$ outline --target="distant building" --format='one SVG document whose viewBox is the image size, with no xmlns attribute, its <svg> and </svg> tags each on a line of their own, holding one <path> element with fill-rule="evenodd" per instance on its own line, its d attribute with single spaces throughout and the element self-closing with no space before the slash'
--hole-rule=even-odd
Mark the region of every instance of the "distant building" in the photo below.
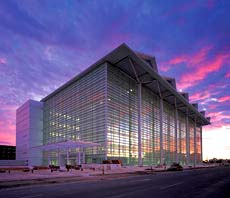
<svg viewBox="0 0 230 198">
<path fill-rule="evenodd" d="M 16 157 L 15 151 L 16 153 L 16 148 L 15 146 L 1 145 L 0 146 L 0 160 L 15 160 L 15 155 Z"/>
<path fill-rule="evenodd" d="M 152 165 L 176 162 L 189 165 L 200 163 L 202 159 L 202 126 L 210 124 L 210 119 L 205 117 L 204 112 L 198 112 L 198 104 L 190 104 L 188 93 L 177 92 L 175 79 L 161 76 L 158 72 L 155 57 L 132 51 L 127 45 L 123 44 L 46 97 L 39 102 L 29 100 L 17 110 L 17 159 L 26 159 L 31 164 L 60 164 L 100 163 L 105 159 L 120 159 L 126 165 Z"/>
</svg>

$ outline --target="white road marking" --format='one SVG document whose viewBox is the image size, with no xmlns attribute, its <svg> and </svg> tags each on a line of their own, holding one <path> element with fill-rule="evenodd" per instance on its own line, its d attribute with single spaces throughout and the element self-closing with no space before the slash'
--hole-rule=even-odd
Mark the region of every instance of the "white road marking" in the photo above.
<svg viewBox="0 0 230 198">
<path fill-rule="evenodd" d="M 21 198 L 28 198 L 41 197 L 43 195 L 41 194 L 37 195 L 32 195 L 20 197 Z"/>
<path fill-rule="evenodd" d="M 151 179 L 144 179 L 140 180 L 136 180 L 130 181 L 128 183 L 143 182 L 146 181 L 151 181 Z"/>
<path fill-rule="evenodd" d="M 176 186 L 184 183 L 185 182 L 180 182 L 170 185 L 165 186 L 160 188 L 160 190 L 162 190 Z"/>
</svg>

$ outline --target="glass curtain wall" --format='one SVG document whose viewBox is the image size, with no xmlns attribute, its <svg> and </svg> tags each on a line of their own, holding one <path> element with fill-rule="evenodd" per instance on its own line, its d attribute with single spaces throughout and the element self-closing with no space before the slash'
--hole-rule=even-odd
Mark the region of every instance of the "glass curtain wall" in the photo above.
<svg viewBox="0 0 230 198">
<path fill-rule="evenodd" d="M 146 165 L 158 164 L 160 161 L 160 126 L 159 122 L 160 118 L 159 101 L 159 98 L 148 89 L 144 87 L 142 89 L 142 152 L 143 164 Z"/>
<path fill-rule="evenodd" d="M 164 157 L 163 162 L 167 164 L 171 164 L 176 161 L 175 144 L 175 121 L 174 114 L 175 116 L 174 108 L 170 105 L 168 103 L 164 102 L 163 122 L 163 159 Z"/>
<path fill-rule="evenodd" d="M 137 82 L 115 66 L 103 64 L 71 84 L 67 87 L 48 99 L 44 103 L 44 138 L 43 136 L 44 145 L 58 142 L 66 140 L 77 140 L 98 143 L 102 146 L 84 149 L 86 163 L 100 163 L 105 159 L 107 153 L 107 159 L 120 159 L 126 165 L 138 165 L 138 107 Z M 142 140 L 142 158 L 144 165 L 160 164 L 160 101 L 159 97 L 142 85 Z M 170 164 L 176 161 L 175 116 L 175 111 L 174 107 L 164 101 L 163 122 L 163 163 Z M 186 138 L 185 115 L 178 110 L 177 130 L 178 150 L 178 159 L 181 164 L 185 164 L 186 160 Z M 190 151 L 191 161 L 194 160 L 194 122 L 189 118 Z M 44 159 L 50 159 L 53 164 L 57 164 L 57 151 L 44 152 Z M 201 143 L 200 128 L 197 126 L 197 151 L 198 155 L 197 160 L 201 158 Z M 69 159 L 76 161 L 76 154 L 79 150 L 75 148 L 70 150 Z M 66 155 L 66 150 L 61 150 L 60 152 L 64 159 Z M 107 151 L 105 152 L 106 146 L 107 142 Z"/>
<path fill-rule="evenodd" d="M 105 145 L 105 113 L 104 109 L 105 101 L 105 76 L 106 66 L 102 65 L 71 84 L 44 102 L 44 135 L 43 140 L 44 145 L 68 140 L 78 140 L 92 142 L 101 144 L 102 146 L 84 149 L 86 163 L 92 162 L 99 163 L 105 158 L 105 149 L 103 145 Z M 44 159 L 50 159 L 52 164 L 57 164 L 57 152 L 56 150 L 44 153 Z M 70 149 L 70 159 L 76 160 L 76 153 L 79 149 Z M 66 158 L 66 151 L 62 150 L 61 155 Z"/>
<path fill-rule="evenodd" d="M 194 145 L 194 131 L 195 133 L 194 128 L 194 121 L 190 119 L 189 120 L 189 131 L 190 137 L 189 135 L 190 144 L 189 142 L 190 150 L 189 148 L 190 154 L 190 164 L 194 164 L 194 158 L 195 160 L 194 152 L 195 154 Z"/>
<path fill-rule="evenodd" d="M 108 124 L 107 122 L 108 128 L 107 140 L 108 144 L 107 157 L 109 159 L 121 159 L 123 164 L 133 165 L 137 165 L 138 161 L 138 122 L 137 91 L 137 87 L 136 82 L 118 69 L 113 66 L 109 65 L 108 70 Z"/>
<path fill-rule="evenodd" d="M 201 137 L 201 132 L 200 127 L 196 127 L 196 147 L 197 159 L 197 163 L 198 163 L 202 162 L 201 155 L 201 140 L 202 142 Z"/>
<path fill-rule="evenodd" d="M 179 144 L 178 157 L 180 164 L 185 165 L 186 161 L 186 128 L 185 124 L 186 120 L 185 119 L 185 115 L 183 113 L 179 112 L 178 111 L 179 127 Z"/>
</svg>

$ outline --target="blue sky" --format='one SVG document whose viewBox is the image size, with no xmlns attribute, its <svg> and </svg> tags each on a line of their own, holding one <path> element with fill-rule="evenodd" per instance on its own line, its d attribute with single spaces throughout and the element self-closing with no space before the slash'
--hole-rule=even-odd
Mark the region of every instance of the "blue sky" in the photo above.
<svg viewBox="0 0 230 198">
<path fill-rule="evenodd" d="M 160 0 L 148 1 L 112 1 L 108 0 L 104 1 L 36 0 L 22 0 L 18 1 L 8 0 L 0 0 L 0 7 L 0 140 L 1 144 L 15 145 L 15 110 L 29 98 L 39 100 L 96 61 L 122 43 L 126 43 L 133 49 L 155 56 L 160 73 L 167 76 L 175 77 L 177 81 L 177 88 L 190 93 L 190 102 L 199 102 L 200 110 L 207 109 L 207 116 L 212 116 L 212 125 L 204 128 L 204 157 L 213 157 L 214 152 L 218 150 L 217 156 L 230 158 L 230 143 L 225 142 L 226 137 L 230 138 L 230 21 L 230 5 L 229 1 L 218 0 L 194 1 L 164 1 Z M 212 141 L 220 137 L 217 148 L 213 148 Z"/>
</svg>

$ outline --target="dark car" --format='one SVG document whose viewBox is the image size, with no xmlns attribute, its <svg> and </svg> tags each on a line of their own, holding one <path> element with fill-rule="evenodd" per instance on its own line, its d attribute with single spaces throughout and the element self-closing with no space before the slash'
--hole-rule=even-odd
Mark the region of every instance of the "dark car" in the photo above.
<svg viewBox="0 0 230 198">
<path fill-rule="evenodd" d="M 182 171 L 183 169 L 183 167 L 178 163 L 174 163 L 166 170 L 169 171 Z"/>
</svg>

